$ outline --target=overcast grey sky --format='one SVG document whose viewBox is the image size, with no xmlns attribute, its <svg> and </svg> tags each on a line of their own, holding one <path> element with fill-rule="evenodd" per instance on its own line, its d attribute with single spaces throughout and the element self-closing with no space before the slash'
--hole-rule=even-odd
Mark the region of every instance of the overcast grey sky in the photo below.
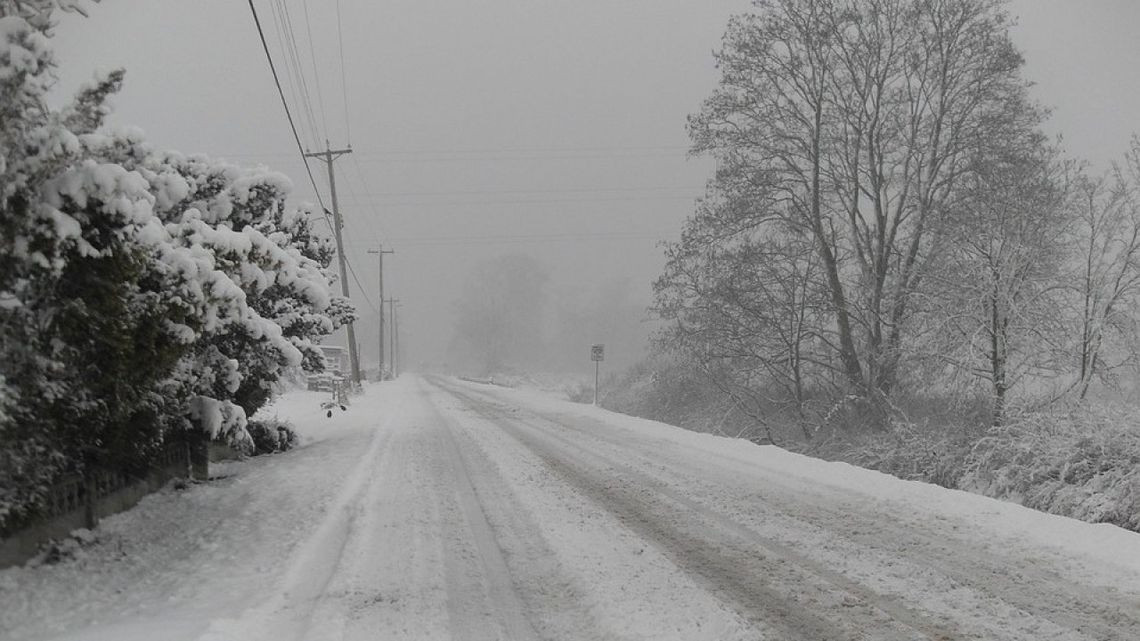
<svg viewBox="0 0 1140 641">
<path fill-rule="evenodd" d="M 404 301 L 400 328 L 414 360 L 438 360 L 451 334 L 451 305 L 465 276 L 479 261 L 508 252 L 527 252 L 549 266 L 554 289 L 584 296 L 610 279 L 629 279 L 645 303 L 663 261 L 658 241 L 675 238 L 712 168 L 707 160 L 686 158 L 685 120 L 717 82 L 712 56 L 729 16 L 749 9 L 748 0 L 340 0 L 345 84 L 341 80 L 336 0 L 254 0 L 306 146 L 352 146 L 354 153 L 337 162 L 337 181 L 351 260 L 369 297 L 376 303 L 376 259 L 365 252 L 382 242 L 398 253 L 386 259 L 386 293 Z M 86 19 L 67 15 L 57 31 L 62 94 L 71 92 L 97 68 L 126 67 L 128 74 L 111 122 L 141 126 L 156 146 L 219 156 L 244 164 L 264 164 L 291 175 L 301 199 L 314 199 L 300 163 L 246 3 L 232 0 L 103 0 Z M 1138 80 L 1140 4 L 1137 0 L 1016 0 L 1011 6 L 1020 23 L 1015 32 L 1040 101 L 1054 108 L 1052 133 L 1063 133 L 1070 152 L 1102 165 L 1124 152 L 1140 111 Z M 300 105 L 277 27 L 289 18 L 312 103 L 312 119 Z M 354 287 L 367 360 L 375 359 L 374 315 Z M 324 168 L 316 162 L 318 185 L 328 199 Z M 610 346 L 611 353 L 634 352 L 634 346 Z"/>
</svg>

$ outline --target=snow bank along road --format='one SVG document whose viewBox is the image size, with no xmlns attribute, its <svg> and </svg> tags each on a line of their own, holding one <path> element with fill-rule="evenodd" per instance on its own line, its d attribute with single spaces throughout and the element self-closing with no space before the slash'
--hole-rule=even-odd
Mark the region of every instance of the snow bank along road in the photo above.
<svg viewBox="0 0 1140 641">
<path fill-rule="evenodd" d="M 310 437 L 307 446 L 275 458 L 236 464 L 218 481 L 151 497 L 132 512 L 105 521 L 99 543 L 64 564 L 0 571 L 0 638 L 233 640 L 500 639 L 1049 640 L 1140 640 L 1140 536 L 1109 526 L 1085 524 L 958 492 L 897 480 L 849 466 L 815 461 L 769 447 L 688 432 L 526 392 L 488 387 L 437 377 L 405 379 L 372 387 L 345 413 L 326 419 L 312 394 L 295 393 L 277 406 Z"/>
</svg>

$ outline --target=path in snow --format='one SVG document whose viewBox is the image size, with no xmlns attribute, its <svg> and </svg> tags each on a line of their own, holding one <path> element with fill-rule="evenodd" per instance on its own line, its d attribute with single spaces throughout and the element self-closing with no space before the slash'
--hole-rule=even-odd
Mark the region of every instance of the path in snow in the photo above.
<svg viewBox="0 0 1140 641">
<path fill-rule="evenodd" d="M 105 521 L 104 541 L 74 562 L 0 572 L 0 639 L 314 640 L 403 639 L 759 639 L 815 641 L 859 639 L 1140 640 L 1140 536 L 1109 526 L 1084 524 L 967 494 L 897 480 L 840 464 L 819 462 L 769 447 L 692 433 L 534 394 L 434 377 L 404 379 L 371 387 L 345 414 L 329 419 L 317 414 L 315 399 L 298 394 L 281 401 L 279 409 L 313 437 L 308 445 L 288 454 L 233 465 L 231 478 L 149 498 L 134 511 Z"/>
</svg>

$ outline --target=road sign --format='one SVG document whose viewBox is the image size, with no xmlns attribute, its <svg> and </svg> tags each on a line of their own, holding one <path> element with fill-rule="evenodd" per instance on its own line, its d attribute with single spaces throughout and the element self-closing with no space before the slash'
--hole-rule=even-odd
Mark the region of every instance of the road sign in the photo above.
<svg viewBox="0 0 1140 641">
<path fill-rule="evenodd" d="M 596 344 L 592 345 L 591 352 L 591 361 L 604 361 L 604 344 Z"/>
</svg>

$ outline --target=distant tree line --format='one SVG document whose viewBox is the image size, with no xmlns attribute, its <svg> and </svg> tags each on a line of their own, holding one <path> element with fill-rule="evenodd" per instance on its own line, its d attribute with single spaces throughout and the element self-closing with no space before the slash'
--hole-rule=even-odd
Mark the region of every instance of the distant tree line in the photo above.
<svg viewBox="0 0 1140 641">
<path fill-rule="evenodd" d="M 464 278 L 460 295 L 453 304 L 454 326 L 446 354 L 447 364 L 455 372 L 482 376 L 562 373 L 592 371 L 589 349 L 594 343 L 608 343 L 610 366 L 630 365 L 642 356 L 647 334 L 642 325 L 646 303 L 633 300 L 630 283 L 619 278 L 596 283 L 581 283 L 574 287 L 557 287 L 551 283 L 548 269 L 544 263 L 526 254 L 508 253 L 477 263 Z"/>
<path fill-rule="evenodd" d="M 269 400 L 275 382 L 291 367 L 322 368 L 322 358 L 314 344 L 355 314 L 348 301 L 330 294 L 328 269 L 333 253 L 327 241 L 314 233 L 309 210 L 285 206 L 291 185 L 284 176 L 262 169 L 244 169 L 207 158 L 154 150 L 134 128 L 105 130 L 106 100 L 122 86 L 122 70 L 101 75 L 61 109 L 50 108 L 45 97 L 55 81 L 51 34 L 55 11 L 80 7 L 78 2 L 62 0 L 0 1 L 0 527 L 32 512 L 52 479 L 99 465 L 141 471 L 164 443 L 183 434 L 226 440 L 241 448 L 252 445 L 246 421 Z"/>
<path fill-rule="evenodd" d="M 715 156 L 719 169 L 679 240 L 668 247 L 666 269 L 656 284 L 655 312 L 669 323 L 657 346 L 702 373 L 757 421 L 791 423 L 805 440 L 822 431 L 883 429 L 912 408 L 932 401 L 982 408 L 987 424 L 1001 426 L 1012 410 L 1087 397 L 1090 390 L 1136 374 L 1140 283 L 1140 142 L 1105 175 L 1094 175 L 1041 132 L 1047 111 L 1032 102 L 1023 59 L 1009 37 L 1010 21 L 1003 0 L 757 0 L 754 12 L 732 18 L 717 56 L 721 83 L 689 122 L 695 152 Z"/>
</svg>

